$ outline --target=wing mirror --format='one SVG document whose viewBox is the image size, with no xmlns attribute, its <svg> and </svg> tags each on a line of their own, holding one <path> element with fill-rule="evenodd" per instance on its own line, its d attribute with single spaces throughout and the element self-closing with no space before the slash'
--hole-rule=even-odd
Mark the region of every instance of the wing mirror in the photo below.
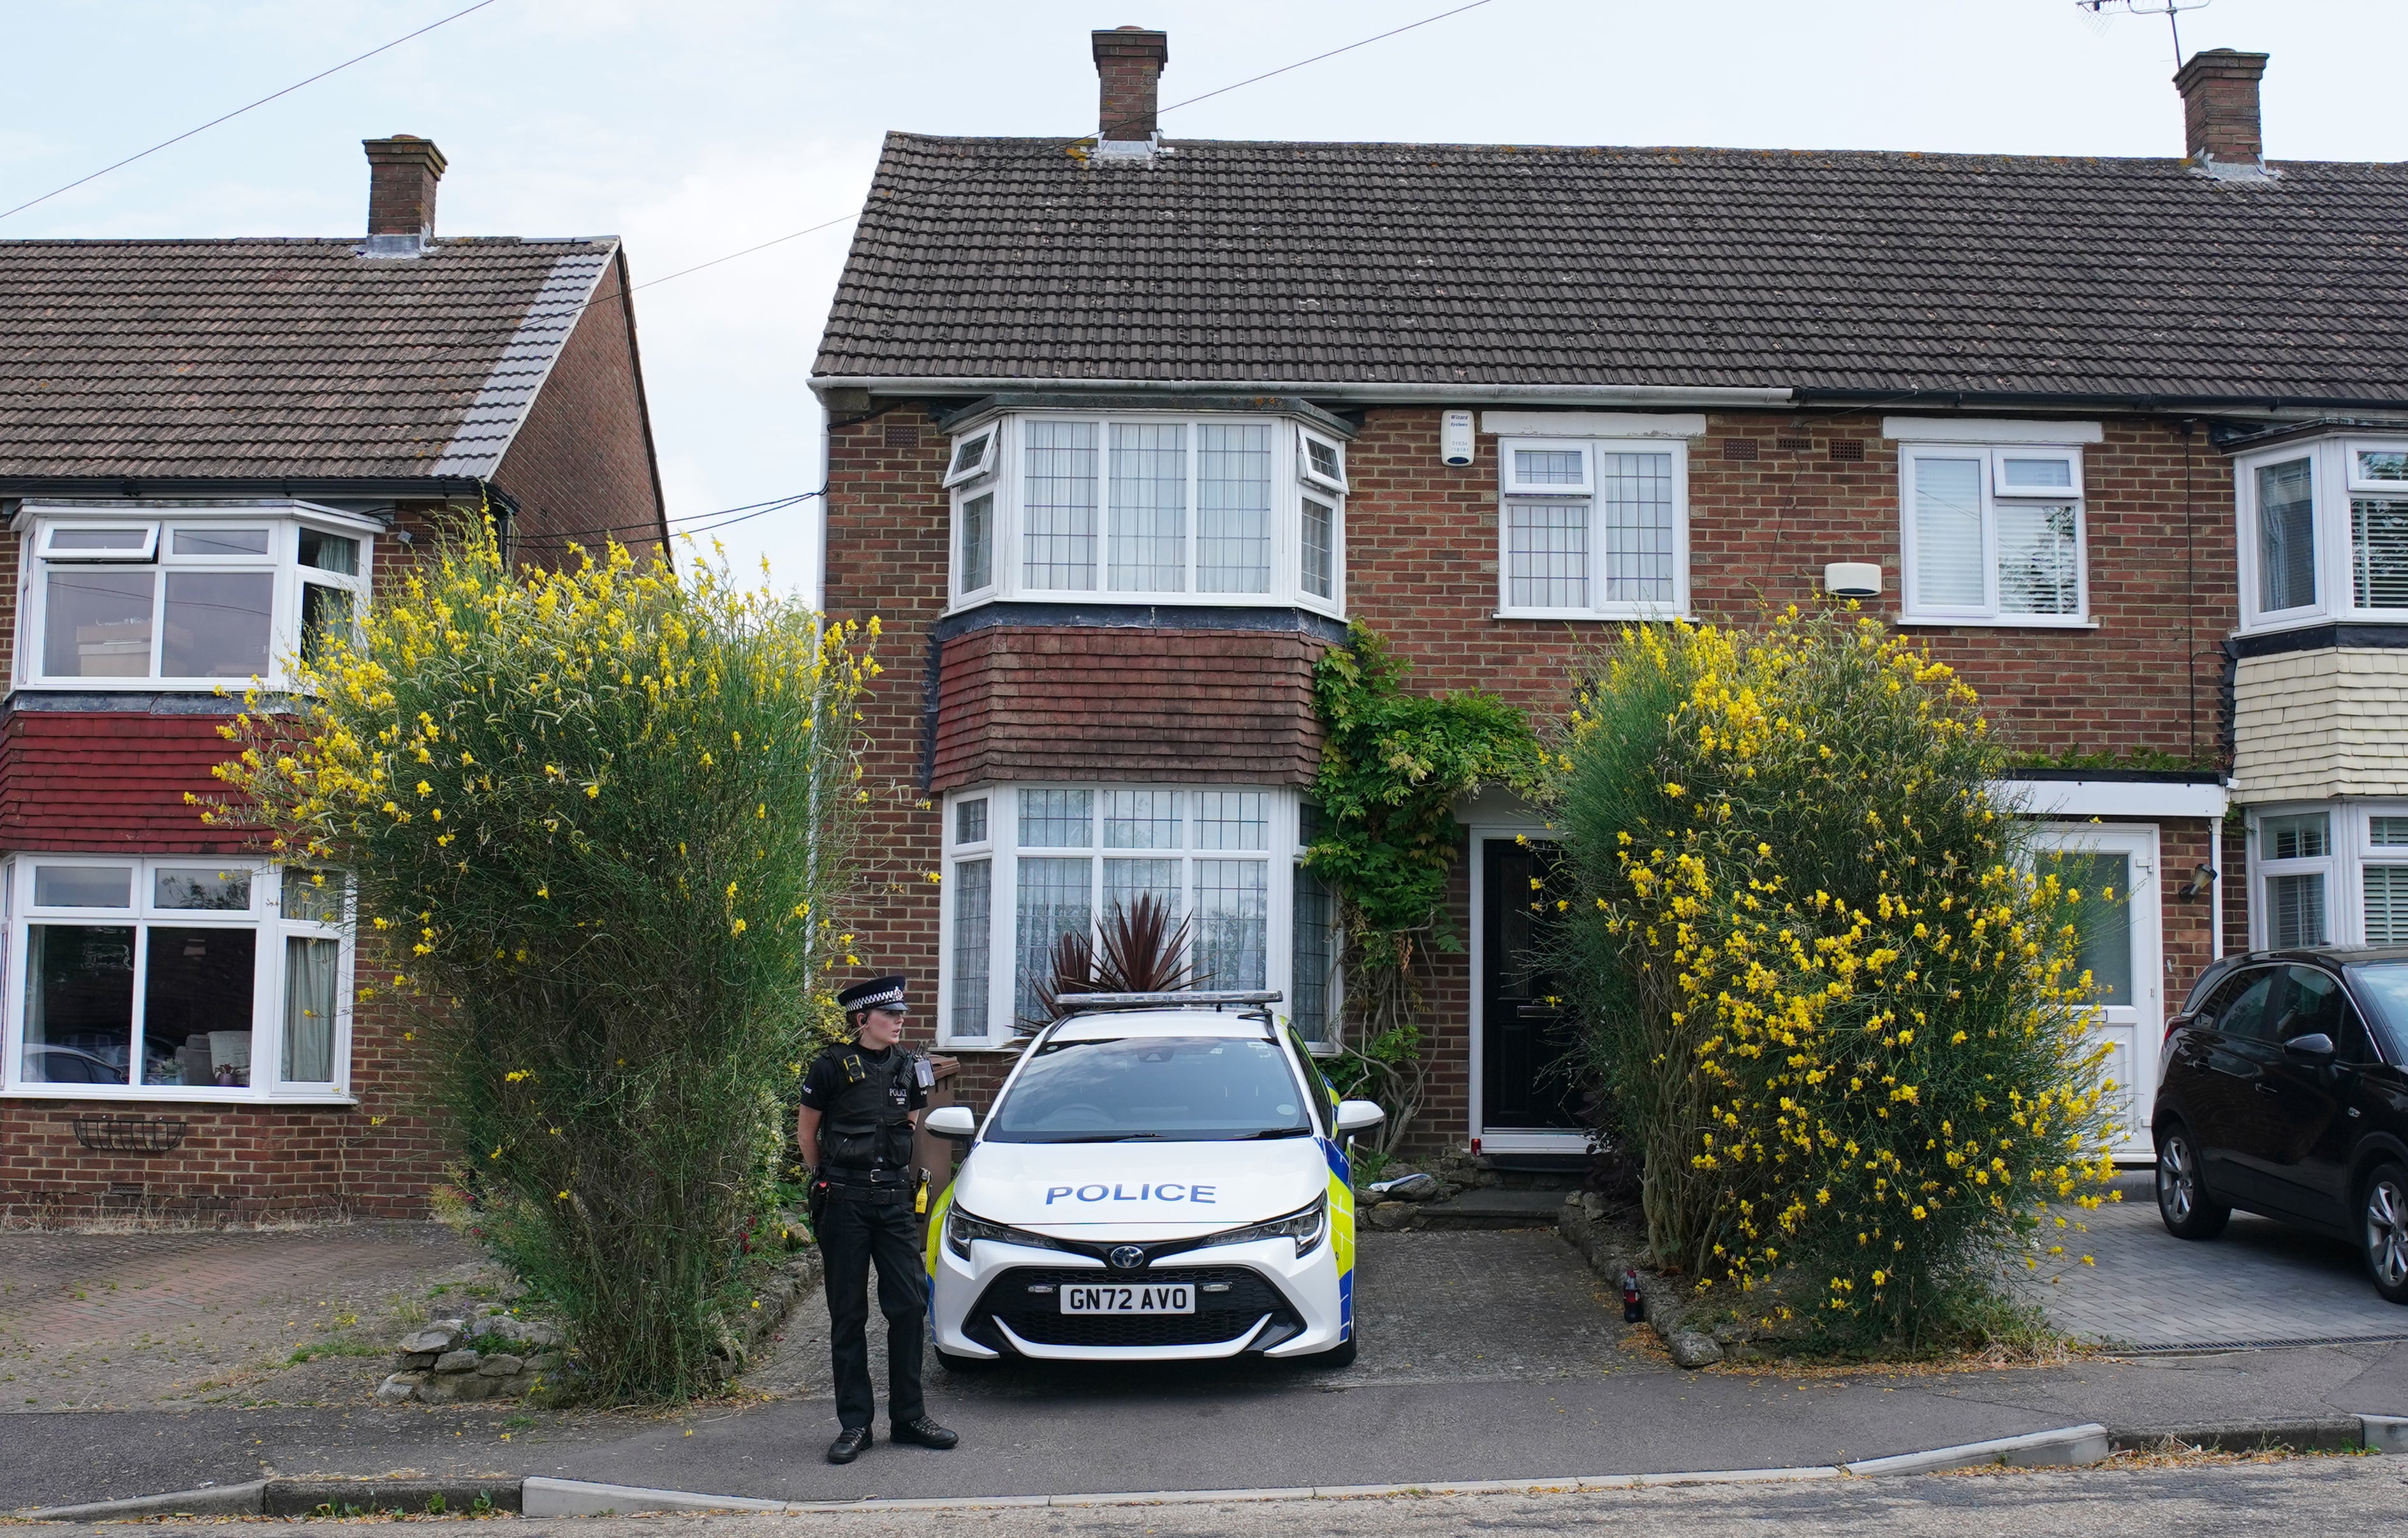
<svg viewBox="0 0 2408 1538">
<path fill-rule="evenodd" d="M 921 1124 L 924 1129 L 935 1136 L 956 1141 L 968 1141 L 976 1137 L 978 1123 L 974 1113 L 967 1106 L 950 1105 L 933 1109 L 926 1113 Z"/>
<path fill-rule="evenodd" d="M 1337 1110 L 1336 1129 L 1341 1138 L 1380 1126 L 1385 1119 L 1384 1110 L 1375 1102 L 1358 1100 L 1348 1100 L 1340 1102 Z"/>
<path fill-rule="evenodd" d="M 2320 1032 L 2300 1036 L 2283 1043 L 2286 1055 L 2305 1062 L 2319 1064 L 2331 1062 L 2336 1054 L 2336 1048 L 2329 1036 Z"/>
</svg>

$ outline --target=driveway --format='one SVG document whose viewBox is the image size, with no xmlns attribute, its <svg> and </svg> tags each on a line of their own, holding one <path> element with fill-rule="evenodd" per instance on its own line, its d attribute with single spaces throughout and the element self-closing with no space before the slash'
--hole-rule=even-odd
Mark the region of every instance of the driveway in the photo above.
<svg viewBox="0 0 2408 1538">
<path fill-rule="evenodd" d="M 2123 1200 L 2081 1216 L 2089 1232 L 2062 1239 L 2070 1253 L 2092 1255 L 2095 1265 L 2070 1267 L 2059 1281 L 2042 1286 L 2037 1297 L 2057 1327 L 2088 1340 L 2148 1352 L 2313 1343 L 2367 1343 L 2408 1340 L 2408 1307 L 2387 1303 L 2375 1293 L 2352 1245 L 2294 1229 L 2268 1219 L 2236 1212 L 2223 1236 L 2209 1242 L 2180 1241 L 2166 1231 L 2156 1209 L 2151 1172 L 2136 1171 L 2119 1177 L 2114 1187 Z"/>
</svg>

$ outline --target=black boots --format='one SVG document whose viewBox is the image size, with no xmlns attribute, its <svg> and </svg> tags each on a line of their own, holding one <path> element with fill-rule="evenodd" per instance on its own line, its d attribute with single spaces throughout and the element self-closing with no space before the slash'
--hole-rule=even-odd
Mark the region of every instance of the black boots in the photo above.
<svg viewBox="0 0 2408 1538">
<path fill-rule="evenodd" d="M 833 1464 L 847 1464 L 854 1460 L 865 1450 L 873 1445 L 874 1439 L 868 1427 L 844 1429 L 827 1449 L 826 1459 Z"/>
<path fill-rule="evenodd" d="M 910 1421 L 895 1422 L 890 1425 L 890 1440 L 898 1443 L 910 1443 L 937 1450 L 950 1449 L 958 1444 L 957 1434 L 924 1415 Z"/>
</svg>

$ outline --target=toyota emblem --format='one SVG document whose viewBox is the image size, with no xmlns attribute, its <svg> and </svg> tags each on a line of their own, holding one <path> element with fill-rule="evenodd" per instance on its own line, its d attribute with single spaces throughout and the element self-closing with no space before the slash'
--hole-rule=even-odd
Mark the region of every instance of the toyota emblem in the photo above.
<svg viewBox="0 0 2408 1538">
<path fill-rule="evenodd" d="M 1143 1268 L 1146 1260 L 1146 1253 L 1142 1247 L 1135 1244 L 1123 1244 L 1111 1250 L 1108 1257 L 1111 1267 L 1116 1270 L 1128 1271 Z"/>
</svg>

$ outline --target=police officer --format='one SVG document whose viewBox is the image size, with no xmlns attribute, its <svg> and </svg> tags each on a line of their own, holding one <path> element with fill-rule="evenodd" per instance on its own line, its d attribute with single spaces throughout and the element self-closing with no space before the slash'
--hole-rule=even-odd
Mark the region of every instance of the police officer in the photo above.
<svg viewBox="0 0 2408 1538">
<path fill-rule="evenodd" d="M 898 1045 L 907 1014 L 904 976 L 889 976 L 853 985 L 838 995 L 856 1042 L 826 1049 L 812 1063 L 802 1085 L 797 1143 L 814 1171 L 815 1225 L 822 1253 L 840 1432 L 826 1452 L 830 1463 L 849 1463 L 873 1444 L 874 1405 L 866 1336 L 869 1270 L 876 1264 L 880 1308 L 888 1323 L 890 1439 L 939 1449 L 952 1448 L 958 1437 L 925 1415 L 920 1381 L 922 1333 L 927 1297 L 915 1206 L 920 1182 L 910 1167 L 915 1119 L 934 1081 L 928 1062 Z"/>
</svg>

